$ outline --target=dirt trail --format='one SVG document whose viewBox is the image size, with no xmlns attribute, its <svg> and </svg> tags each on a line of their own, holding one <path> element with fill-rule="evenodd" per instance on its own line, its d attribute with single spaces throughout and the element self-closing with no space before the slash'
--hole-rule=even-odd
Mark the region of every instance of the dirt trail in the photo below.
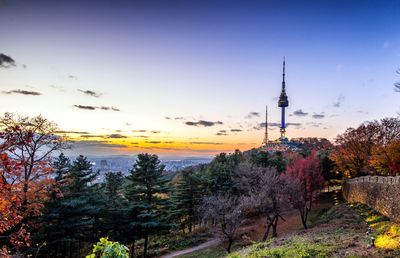
<svg viewBox="0 0 400 258">
<path fill-rule="evenodd" d="M 198 251 L 204 249 L 214 246 L 218 245 L 220 243 L 220 239 L 216 238 L 206 242 L 195 247 L 174 252 L 160 257 L 161 258 L 169 258 L 176 257 L 182 255 L 187 254 Z"/>
</svg>

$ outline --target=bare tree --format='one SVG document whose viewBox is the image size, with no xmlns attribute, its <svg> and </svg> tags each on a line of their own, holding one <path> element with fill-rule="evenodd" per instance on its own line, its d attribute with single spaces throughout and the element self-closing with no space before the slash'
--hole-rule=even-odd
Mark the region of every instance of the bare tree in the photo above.
<svg viewBox="0 0 400 258">
<path fill-rule="evenodd" d="M 258 210 L 267 218 L 266 223 L 266 230 L 262 239 L 264 242 L 267 238 L 271 229 L 272 229 L 272 237 L 277 237 L 277 227 L 279 219 L 284 220 L 282 213 L 287 206 L 284 196 L 284 182 L 280 177 L 279 173 L 275 169 L 269 168 L 264 168 L 253 166 L 248 163 L 242 163 L 237 168 L 235 172 L 235 186 L 241 194 L 249 196 L 249 205 Z"/>
<path fill-rule="evenodd" d="M 237 229 L 241 226 L 242 223 L 245 218 L 245 210 L 248 206 L 249 202 L 247 197 L 241 196 L 242 197 L 223 195 L 215 195 L 217 196 L 206 197 L 203 201 L 202 209 L 203 213 L 203 219 L 207 221 L 214 221 L 218 225 L 219 229 L 224 236 L 228 242 L 228 246 L 226 248 L 227 252 L 230 253 L 231 249 Z"/>
</svg>

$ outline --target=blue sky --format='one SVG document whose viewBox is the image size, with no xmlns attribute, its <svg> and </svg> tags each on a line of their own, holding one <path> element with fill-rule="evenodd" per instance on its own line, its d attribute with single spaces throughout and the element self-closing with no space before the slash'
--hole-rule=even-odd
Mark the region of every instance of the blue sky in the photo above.
<svg viewBox="0 0 400 258">
<path fill-rule="evenodd" d="M 17 65 L 9 68 L 0 68 L 1 112 L 13 112 L 24 115 L 42 114 L 57 123 L 62 130 L 84 132 L 94 137 L 83 138 L 78 134 L 69 135 L 79 141 L 86 140 L 75 150 L 84 154 L 128 154 L 146 151 L 167 155 L 211 155 L 221 151 L 229 151 L 259 146 L 263 137 L 263 130 L 257 130 L 264 117 L 265 104 L 269 106 L 270 122 L 279 122 L 279 111 L 276 98 L 280 93 L 282 56 L 287 56 L 287 91 L 290 103 L 287 122 L 302 124 L 288 127 L 288 137 L 317 136 L 332 139 L 347 128 L 368 120 L 397 115 L 400 110 L 400 93 L 394 92 L 393 83 L 400 79 L 396 71 L 400 66 L 399 1 L 250 1 L 92 1 L 16 1 L 0 1 L 0 52 L 13 58 Z M 41 93 L 36 96 L 12 92 L 19 89 Z M 271 138 L 278 138 L 278 129 L 270 131 Z M 214 122 L 204 127 L 199 120 Z M 89 90 L 96 93 L 97 97 L 84 92 Z M 92 106 L 93 110 L 78 108 L 83 106 Z M 107 137 L 117 133 L 121 137 Z M 260 115 L 249 116 L 250 111 Z"/>
</svg>

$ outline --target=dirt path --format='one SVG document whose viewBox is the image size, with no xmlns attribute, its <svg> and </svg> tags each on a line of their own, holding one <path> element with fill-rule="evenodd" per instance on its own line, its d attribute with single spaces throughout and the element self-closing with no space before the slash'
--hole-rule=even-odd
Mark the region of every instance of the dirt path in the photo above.
<svg viewBox="0 0 400 258">
<path fill-rule="evenodd" d="M 214 246 L 218 245 L 220 243 L 220 239 L 216 238 L 206 242 L 195 247 L 174 252 L 160 257 L 161 258 L 169 258 L 176 257 L 182 255 L 187 254 L 198 251 L 204 249 Z"/>
</svg>

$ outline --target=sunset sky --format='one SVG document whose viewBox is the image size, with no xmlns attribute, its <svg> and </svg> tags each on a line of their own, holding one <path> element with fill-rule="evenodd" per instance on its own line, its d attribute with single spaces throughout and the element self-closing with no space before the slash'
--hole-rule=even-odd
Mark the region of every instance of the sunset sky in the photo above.
<svg viewBox="0 0 400 258">
<path fill-rule="evenodd" d="M 282 78 L 282 58 L 286 56 L 286 78 L 289 101 L 287 134 L 288 138 L 314 136 L 332 139 L 348 127 L 355 126 L 364 121 L 397 115 L 400 110 L 400 93 L 394 91 L 394 83 L 400 79 L 396 71 L 400 66 L 400 1 L 289 1 L 164 1 L 88 1 L 0 0 L 0 53 L 15 59 L 15 65 L 0 60 L 0 113 L 11 112 L 22 115 L 34 116 L 40 114 L 57 123 L 61 131 L 69 132 L 68 136 L 76 141 L 74 152 L 87 155 L 132 154 L 147 152 L 168 156 L 210 156 L 222 151 L 245 150 L 261 145 L 264 132 L 260 125 L 265 119 L 265 104 L 269 108 L 270 138 L 278 138 L 279 111 L 277 104 Z"/>
</svg>

